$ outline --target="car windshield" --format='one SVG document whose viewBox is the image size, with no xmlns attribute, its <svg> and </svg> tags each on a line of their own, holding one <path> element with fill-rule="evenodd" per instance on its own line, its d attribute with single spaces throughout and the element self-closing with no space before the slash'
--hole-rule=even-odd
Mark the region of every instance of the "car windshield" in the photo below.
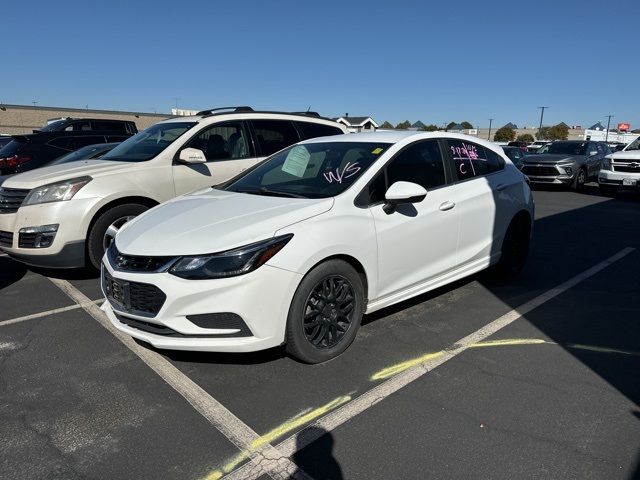
<svg viewBox="0 0 640 480">
<path fill-rule="evenodd" d="M 626 151 L 633 150 L 640 150 L 640 136 L 639 136 L 625 148 Z"/>
<path fill-rule="evenodd" d="M 13 140 L 4 146 L 0 148 L 0 158 L 9 157 L 14 155 L 18 153 L 25 145 L 25 143 L 20 142 L 16 140 Z"/>
<path fill-rule="evenodd" d="M 225 190 L 243 193 L 271 196 L 279 196 L 303 198 L 325 198 L 338 195 L 350 187 L 380 156 L 391 144 L 387 143 L 367 142 L 324 142 L 295 145 L 277 153 L 238 179 L 226 186 Z"/>
<path fill-rule="evenodd" d="M 127 139 L 104 156 L 102 159 L 107 160 L 133 162 L 140 162 L 152 159 L 164 150 L 179 137 L 196 124 L 196 122 L 173 122 L 157 124 Z"/>
<path fill-rule="evenodd" d="M 64 155 L 48 163 L 47 166 L 57 165 L 60 164 L 87 159 L 99 158 L 101 154 L 103 154 L 114 148 L 115 144 L 111 145 L 99 144 L 97 145 L 90 145 L 79 149 Z"/>
<path fill-rule="evenodd" d="M 588 143 L 589 142 L 554 142 L 542 148 L 539 153 L 557 154 L 570 155 L 585 155 Z"/>
</svg>

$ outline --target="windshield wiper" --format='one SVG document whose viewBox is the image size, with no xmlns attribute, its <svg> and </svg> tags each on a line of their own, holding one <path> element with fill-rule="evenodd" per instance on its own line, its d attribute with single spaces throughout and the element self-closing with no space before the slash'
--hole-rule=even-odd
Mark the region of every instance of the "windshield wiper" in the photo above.
<svg viewBox="0 0 640 480">
<path fill-rule="evenodd" d="M 290 192 L 277 191 L 268 189 L 266 187 L 262 187 L 258 189 L 240 189 L 235 191 L 238 193 L 244 193 L 260 195 L 271 196 L 276 196 L 292 198 L 308 198 L 308 197 Z"/>
</svg>

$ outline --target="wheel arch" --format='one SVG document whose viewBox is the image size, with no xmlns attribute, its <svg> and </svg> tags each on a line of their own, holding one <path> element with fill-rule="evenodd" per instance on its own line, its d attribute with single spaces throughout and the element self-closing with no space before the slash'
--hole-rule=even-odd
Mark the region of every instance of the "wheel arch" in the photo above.
<svg viewBox="0 0 640 480">
<path fill-rule="evenodd" d="M 159 205 L 159 202 L 148 197 L 140 196 L 126 196 L 114 199 L 101 206 L 93 215 L 87 229 L 86 236 L 88 237 L 95 223 L 100 216 L 108 210 L 117 206 L 132 203 L 140 204 L 151 208 Z"/>
<path fill-rule="evenodd" d="M 359 276 L 362 282 L 363 288 L 365 295 L 364 307 L 366 308 L 369 296 L 369 280 L 365 269 L 363 265 L 359 260 L 354 257 L 350 255 L 344 254 L 335 254 L 324 258 L 316 262 L 308 271 L 310 271 L 319 265 L 328 261 L 333 260 L 340 260 L 344 261 L 349 264 L 355 269 Z"/>
</svg>

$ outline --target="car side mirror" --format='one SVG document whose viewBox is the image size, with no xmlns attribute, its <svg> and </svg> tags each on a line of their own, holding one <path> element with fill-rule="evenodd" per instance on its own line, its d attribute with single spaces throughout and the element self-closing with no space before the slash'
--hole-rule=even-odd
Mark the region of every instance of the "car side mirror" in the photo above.
<svg viewBox="0 0 640 480">
<path fill-rule="evenodd" d="M 186 148 L 181 150 L 179 155 L 179 159 L 182 163 L 191 164 L 206 163 L 206 158 L 203 151 L 198 149 L 192 148 Z"/>
<path fill-rule="evenodd" d="M 385 197 L 386 202 L 383 208 L 385 213 L 390 214 L 394 212 L 399 205 L 404 204 L 421 202 L 427 196 L 427 191 L 423 186 L 411 182 L 399 181 L 392 184 L 386 192 Z"/>
</svg>

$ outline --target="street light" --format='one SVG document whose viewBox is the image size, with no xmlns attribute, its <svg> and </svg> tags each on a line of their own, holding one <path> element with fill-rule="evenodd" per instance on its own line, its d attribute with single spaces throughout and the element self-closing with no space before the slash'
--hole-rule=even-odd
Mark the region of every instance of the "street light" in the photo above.
<svg viewBox="0 0 640 480">
<path fill-rule="evenodd" d="M 550 108 L 546 106 L 541 106 L 537 108 L 541 109 L 541 112 L 540 121 L 538 133 L 538 140 L 540 140 L 542 126 L 543 120 L 544 110 L 548 108 Z"/>
<path fill-rule="evenodd" d="M 491 118 L 489 119 L 490 123 L 489 127 L 488 138 L 486 139 L 490 140 L 490 137 L 492 128 L 492 124 L 493 118 Z"/>
</svg>

